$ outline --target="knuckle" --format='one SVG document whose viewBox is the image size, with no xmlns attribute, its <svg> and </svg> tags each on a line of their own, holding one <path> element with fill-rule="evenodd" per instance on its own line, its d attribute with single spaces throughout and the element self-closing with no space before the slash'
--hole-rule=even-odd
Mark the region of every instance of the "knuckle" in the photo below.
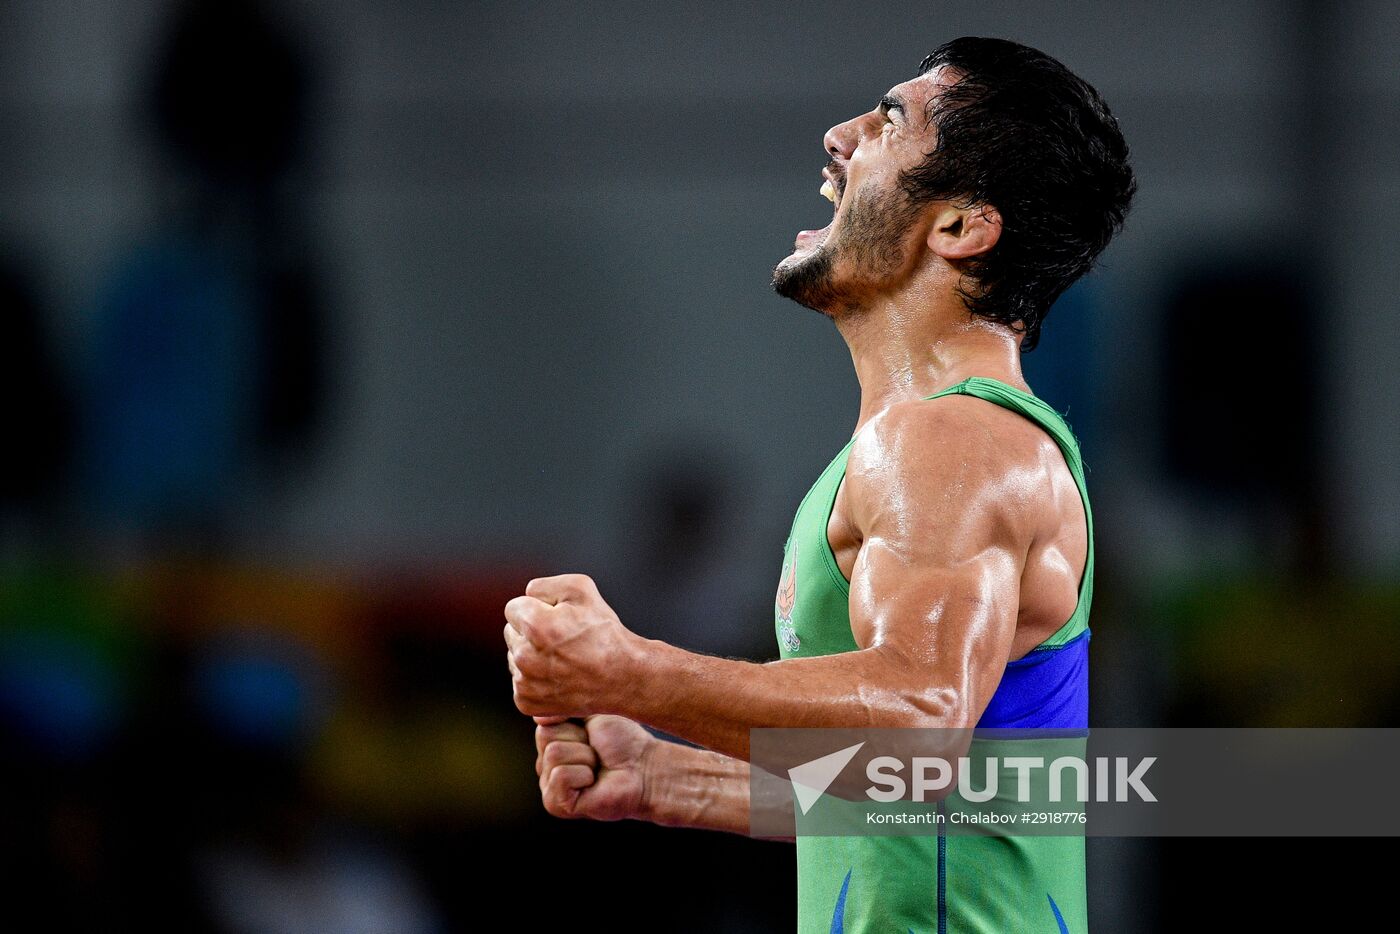
<svg viewBox="0 0 1400 934">
<path fill-rule="evenodd" d="M 514 659 L 517 668 L 525 675 L 532 675 L 540 673 L 540 655 L 532 649 L 524 649 L 515 653 Z"/>
<path fill-rule="evenodd" d="M 550 772 L 545 780 L 542 798 L 546 810 L 555 817 L 572 817 L 572 811 L 570 804 L 571 794 L 560 773 Z"/>
<path fill-rule="evenodd" d="M 555 742 L 546 747 L 543 757 L 546 769 L 551 769 L 568 761 L 570 751 L 567 744 L 560 742 Z"/>
<path fill-rule="evenodd" d="M 539 713 L 539 700 L 533 691 L 525 684 L 516 684 L 513 693 L 513 699 L 518 710 L 522 713 L 533 716 Z"/>
</svg>

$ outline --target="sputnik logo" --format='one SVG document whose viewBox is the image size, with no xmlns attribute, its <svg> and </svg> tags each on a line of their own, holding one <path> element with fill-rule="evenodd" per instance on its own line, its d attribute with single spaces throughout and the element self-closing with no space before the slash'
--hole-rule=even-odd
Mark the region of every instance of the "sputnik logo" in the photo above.
<svg viewBox="0 0 1400 934">
<path fill-rule="evenodd" d="M 833 753 L 818 758 L 792 768 L 788 773 L 798 805 L 803 815 L 807 814 L 865 743 L 861 742 Z"/>
</svg>

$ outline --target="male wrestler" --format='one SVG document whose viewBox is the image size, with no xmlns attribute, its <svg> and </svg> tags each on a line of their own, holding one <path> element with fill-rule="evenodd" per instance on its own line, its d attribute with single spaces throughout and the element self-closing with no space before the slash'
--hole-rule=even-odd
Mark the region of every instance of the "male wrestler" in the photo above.
<svg viewBox="0 0 1400 934">
<path fill-rule="evenodd" d="M 786 546 L 774 612 L 781 660 L 763 664 L 697 655 L 635 634 L 622 624 L 589 578 L 574 574 L 535 580 L 505 608 L 509 661 L 518 709 L 537 718 L 538 769 L 545 807 L 561 817 L 640 818 L 666 825 L 748 832 L 749 730 L 764 727 L 1087 727 L 1087 622 L 1093 578 L 1092 522 L 1077 443 L 1062 419 L 1029 391 L 1019 367 L 1055 299 L 1090 267 L 1121 226 L 1135 190 L 1126 144 L 1108 108 L 1090 85 L 1041 52 L 1004 40 L 963 37 L 933 51 L 914 78 L 892 88 L 875 108 L 828 130 L 824 192 L 836 205 L 828 227 L 802 232 L 772 278 L 777 292 L 830 317 L 849 347 L 862 393 L 855 431 L 800 505 Z M 1084 843 L 1080 837 L 1006 838 L 798 837 L 799 931 L 1085 931 Z M 638 723 L 686 739 L 700 748 L 659 741 Z"/>
</svg>

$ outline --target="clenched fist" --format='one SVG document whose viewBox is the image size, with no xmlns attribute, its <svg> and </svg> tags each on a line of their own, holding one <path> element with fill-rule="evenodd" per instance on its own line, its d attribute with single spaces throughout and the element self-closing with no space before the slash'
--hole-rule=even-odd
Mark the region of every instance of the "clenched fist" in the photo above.
<svg viewBox="0 0 1400 934">
<path fill-rule="evenodd" d="M 601 596 L 591 578 L 583 575 L 565 575 L 531 580 L 523 596 L 512 599 L 505 607 L 506 626 L 504 631 L 516 705 L 523 714 L 547 717 L 581 717 L 597 713 L 617 712 L 628 694 L 637 688 L 635 676 L 645 641 L 625 628 Z"/>
<path fill-rule="evenodd" d="M 536 729 L 537 770 L 543 803 L 548 813 L 561 818 L 587 818 L 608 821 L 630 818 L 645 818 L 648 800 L 646 771 L 649 760 L 659 741 L 635 722 L 617 716 L 599 715 L 590 717 L 582 724 L 576 721 L 539 724 Z"/>
</svg>

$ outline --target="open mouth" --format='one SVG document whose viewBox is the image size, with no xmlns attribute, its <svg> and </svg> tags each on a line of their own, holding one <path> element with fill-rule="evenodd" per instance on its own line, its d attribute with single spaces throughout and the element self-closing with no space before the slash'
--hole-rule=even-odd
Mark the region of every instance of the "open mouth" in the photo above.
<svg viewBox="0 0 1400 934">
<path fill-rule="evenodd" d="M 800 231 L 797 235 L 796 245 L 800 247 L 809 247 L 823 243 L 829 234 L 839 208 L 845 185 L 838 185 L 828 170 L 823 170 L 825 179 L 820 189 L 821 195 L 829 200 L 833 206 L 833 212 L 832 221 L 820 229 Z"/>
</svg>

